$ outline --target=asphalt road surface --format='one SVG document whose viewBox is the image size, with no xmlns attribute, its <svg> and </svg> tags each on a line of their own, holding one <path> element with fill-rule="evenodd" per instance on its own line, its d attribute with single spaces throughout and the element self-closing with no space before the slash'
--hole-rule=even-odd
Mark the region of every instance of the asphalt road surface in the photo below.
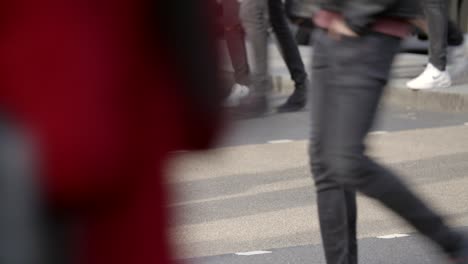
<svg viewBox="0 0 468 264">
<path fill-rule="evenodd" d="M 238 121 L 231 125 L 217 149 L 204 153 L 177 153 L 170 169 L 172 175 L 169 184 L 175 192 L 170 207 L 178 212 L 171 222 L 171 233 L 174 242 L 178 247 L 178 258 L 197 264 L 231 263 L 280 264 L 324 263 L 316 211 L 314 187 L 308 168 L 307 145 L 309 118 L 307 111 L 287 114 L 272 114 L 262 118 Z M 437 209 L 441 211 L 452 225 L 462 229 L 468 226 L 468 114 L 416 111 L 411 109 L 387 108 L 382 110 L 373 134 L 369 136 L 369 154 L 400 173 L 402 178 Z M 404 264 L 446 263 L 440 258 L 438 249 L 416 234 L 413 229 L 373 201 L 360 195 L 358 199 L 359 215 L 358 233 L 361 264 Z M 277 104 L 285 99 L 277 98 Z"/>
</svg>

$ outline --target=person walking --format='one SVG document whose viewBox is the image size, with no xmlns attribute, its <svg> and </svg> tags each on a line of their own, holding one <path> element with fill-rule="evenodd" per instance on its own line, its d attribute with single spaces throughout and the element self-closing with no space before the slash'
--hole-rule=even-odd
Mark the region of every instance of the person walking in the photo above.
<svg viewBox="0 0 468 264">
<path fill-rule="evenodd" d="M 295 84 L 295 90 L 285 103 L 278 108 L 278 112 L 284 112 L 297 111 L 303 108 L 306 104 L 307 74 L 296 43 L 289 27 L 284 8 L 284 3 L 280 0 L 243 0 L 241 3 L 241 19 L 252 46 L 254 62 L 253 83 L 254 88 L 253 97 L 254 112 L 263 113 L 268 109 L 267 95 L 270 91 L 272 85 L 270 80 L 268 62 L 268 42 L 270 23 L 277 38 L 281 53 L 285 61 L 292 78 Z"/>
<path fill-rule="evenodd" d="M 226 101 L 226 105 L 230 107 L 234 107 L 240 104 L 240 101 L 249 94 L 250 76 L 250 68 L 248 63 L 246 46 L 245 43 L 245 35 L 239 15 L 240 6 L 238 0 L 221 0 L 222 14 L 221 13 L 222 19 L 224 37 L 226 41 L 229 54 L 234 71 L 234 78 L 235 82 Z"/>
<path fill-rule="evenodd" d="M 464 43 L 464 36 L 455 24 L 449 20 L 448 13 L 448 0 L 421 0 L 426 19 L 426 23 L 419 27 L 429 35 L 429 61 L 424 71 L 418 76 L 407 83 L 407 86 L 411 89 L 417 90 L 437 88 L 446 88 L 452 86 L 452 79 L 458 78 L 463 72 L 468 70 L 468 58 L 466 54 L 466 49 Z M 452 68 L 450 72 L 447 68 L 448 63 L 452 64 Z"/>
<path fill-rule="evenodd" d="M 270 22 L 274 33 L 279 43 L 280 50 L 292 78 L 295 84 L 295 88 L 293 94 L 289 97 L 285 103 L 278 108 L 278 112 L 288 112 L 297 111 L 305 107 L 306 101 L 307 87 L 308 79 L 298 46 L 291 31 L 286 14 L 285 7 L 282 0 L 268 0 L 268 7 Z"/>
<path fill-rule="evenodd" d="M 356 235 L 356 192 L 360 192 L 369 197 L 375 199 L 394 212 L 435 243 L 457 264 L 468 264 L 468 240 L 461 234 L 450 228 L 438 214 L 431 209 L 400 180 L 395 173 L 379 164 L 365 154 L 366 146 L 364 141 L 373 123 L 379 101 L 386 85 L 393 60 L 399 50 L 401 39 L 411 33 L 410 19 L 418 18 L 418 2 L 411 0 L 354 0 L 344 1 L 320 0 L 320 10 L 314 17 L 315 24 L 319 27 L 314 38 L 314 48 L 312 64 L 311 107 L 311 138 L 309 150 L 311 169 L 316 185 L 319 220 L 326 260 L 327 264 L 358 264 L 358 253 Z"/>
</svg>

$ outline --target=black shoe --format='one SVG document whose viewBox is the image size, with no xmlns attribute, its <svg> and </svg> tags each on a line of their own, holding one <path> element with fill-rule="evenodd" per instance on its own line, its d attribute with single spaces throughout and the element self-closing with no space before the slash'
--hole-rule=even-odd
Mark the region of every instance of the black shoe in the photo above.
<svg viewBox="0 0 468 264">
<path fill-rule="evenodd" d="M 303 84 L 300 84 L 296 86 L 296 88 L 293 93 L 287 100 L 284 104 L 278 107 L 277 110 L 279 113 L 294 112 L 302 110 L 306 105 L 307 101 L 306 95 L 307 91 L 307 86 L 305 81 Z"/>
<path fill-rule="evenodd" d="M 301 110 L 305 107 L 306 103 L 305 99 L 303 102 L 292 102 L 288 101 L 282 105 L 277 108 L 277 110 L 279 113 L 296 112 Z"/>
<path fill-rule="evenodd" d="M 278 113 L 294 112 L 302 110 L 306 105 L 306 98 L 304 94 L 302 93 L 298 93 L 294 92 L 288 99 L 285 103 L 277 108 Z"/>
<path fill-rule="evenodd" d="M 468 238 L 464 238 L 462 242 L 460 243 L 460 247 L 457 251 L 452 254 L 451 255 L 451 263 L 456 264 L 468 264 Z"/>
</svg>

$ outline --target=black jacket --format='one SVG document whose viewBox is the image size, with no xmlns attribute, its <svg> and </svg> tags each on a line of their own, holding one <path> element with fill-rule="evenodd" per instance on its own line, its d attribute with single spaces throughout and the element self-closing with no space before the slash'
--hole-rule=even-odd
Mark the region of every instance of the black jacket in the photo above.
<svg viewBox="0 0 468 264">
<path fill-rule="evenodd" d="M 339 12 L 344 16 L 347 23 L 353 30 L 359 34 L 366 32 L 375 19 L 382 16 L 400 18 L 415 18 L 422 15 L 422 10 L 420 6 L 420 0 L 296 0 L 300 2 L 301 8 L 305 9 L 309 6 L 315 5 L 322 9 Z"/>
</svg>

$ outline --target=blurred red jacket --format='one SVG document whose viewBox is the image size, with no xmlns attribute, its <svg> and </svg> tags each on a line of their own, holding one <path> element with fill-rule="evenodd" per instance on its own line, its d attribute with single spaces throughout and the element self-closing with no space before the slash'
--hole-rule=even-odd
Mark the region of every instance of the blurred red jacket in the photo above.
<svg viewBox="0 0 468 264">
<path fill-rule="evenodd" d="M 73 257 L 77 263 L 95 264 L 144 263 L 169 263 L 170 253 L 167 241 L 167 212 L 165 208 L 167 191 L 163 186 L 164 162 L 168 152 L 179 149 L 195 149 L 208 147 L 218 128 L 219 109 L 218 82 L 216 78 L 216 59 L 209 22 L 203 19 L 211 16 L 192 2 L 193 8 L 181 8 L 172 1 L 108 0 L 2 0 L 0 6 L 0 109 L 27 129 L 37 142 L 41 167 L 38 173 L 48 207 L 73 217 L 80 230 Z"/>
</svg>

